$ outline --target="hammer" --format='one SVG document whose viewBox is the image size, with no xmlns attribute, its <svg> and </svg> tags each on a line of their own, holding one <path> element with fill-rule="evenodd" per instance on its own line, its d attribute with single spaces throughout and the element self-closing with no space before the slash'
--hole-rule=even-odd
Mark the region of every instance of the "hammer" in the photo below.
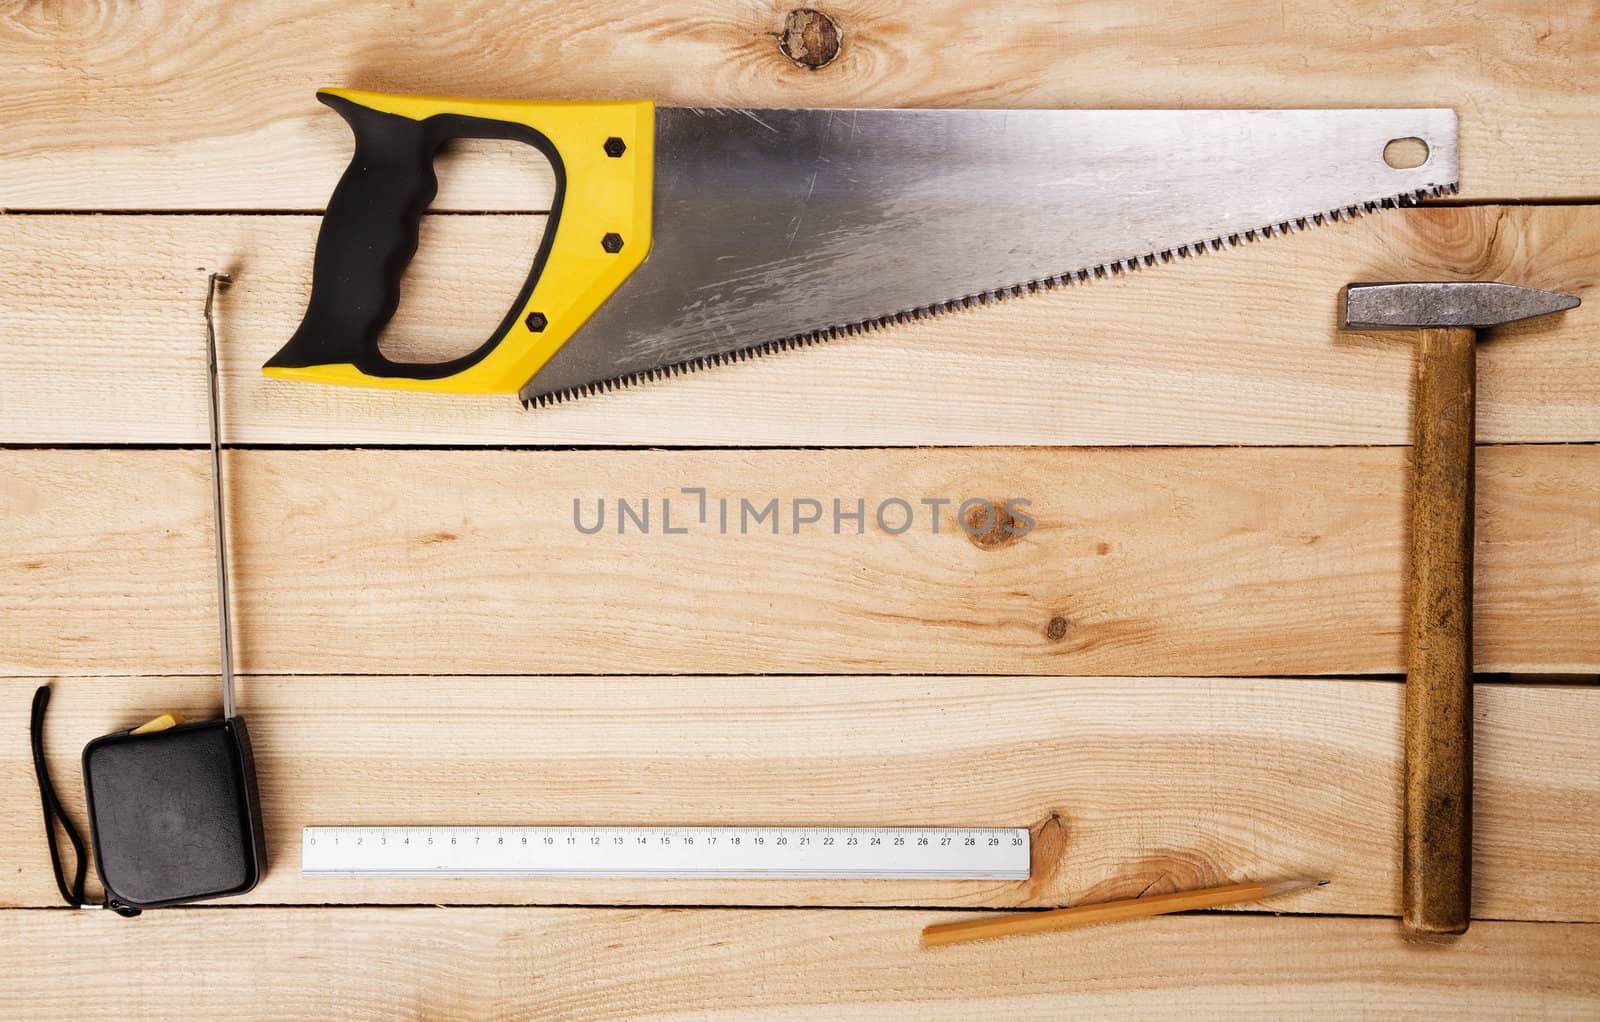
<svg viewBox="0 0 1600 1022">
<path fill-rule="evenodd" d="M 1578 297 L 1494 282 L 1433 283 L 1352 283 L 1346 288 L 1345 326 L 1353 328 L 1415 328 L 1421 331 L 1416 369 L 1411 504 L 1411 551 L 1404 722 L 1405 744 L 1405 802 L 1403 857 L 1403 921 L 1414 932 L 1448 934 L 1465 933 L 1470 917 L 1472 674 L 1472 591 L 1475 395 L 1475 350 L 1478 330 L 1577 307 Z"/>
</svg>

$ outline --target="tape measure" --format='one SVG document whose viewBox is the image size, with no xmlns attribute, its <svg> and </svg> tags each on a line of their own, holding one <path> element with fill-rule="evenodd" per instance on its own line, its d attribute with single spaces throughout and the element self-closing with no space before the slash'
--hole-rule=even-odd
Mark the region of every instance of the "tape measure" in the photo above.
<svg viewBox="0 0 1600 1022">
<path fill-rule="evenodd" d="M 1030 875 L 1031 834 L 1026 828 L 641 827 L 340 827 L 305 827 L 302 840 L 302 874 L 307 877 L 508 877 L 890 879 L 1027 879 Z"/>
</svg>

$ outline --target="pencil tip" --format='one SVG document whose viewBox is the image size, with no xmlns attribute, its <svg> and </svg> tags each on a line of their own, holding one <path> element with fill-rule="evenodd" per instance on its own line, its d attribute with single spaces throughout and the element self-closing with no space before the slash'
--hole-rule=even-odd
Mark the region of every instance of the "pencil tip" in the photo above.
<svg viewBox="0 0 1600 1022">
<path fill-rule="evenodd" d="M 1316 882 L 1316 886 L 1327 886 L 1330 882 L 1330 880 L 1325 878 L 1326 879 L 1321 879 Z"/>
</svg>

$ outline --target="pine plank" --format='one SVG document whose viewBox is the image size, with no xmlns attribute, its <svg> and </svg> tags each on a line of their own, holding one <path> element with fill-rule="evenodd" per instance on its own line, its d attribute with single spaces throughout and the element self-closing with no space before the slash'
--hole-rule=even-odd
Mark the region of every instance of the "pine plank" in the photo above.
<svg viewBox="0 0 1600 1022">
<path fill-rule="evenodd" d="M 248 901 L 268 903 L 1059 906 L 1261 878 L 1327 874 L 1335 884 L 1272 901 L 1271 912 L 1395 915 L 1399 912 L 1401 691 L 1393 682 L 1325 679 L 814 678 L 256 678 L 243 682 L 239 702 L 250 723 L 265 814 L 270 870 Z M 299 875 L 301 828 L 310 824 L 1028 826 L 1036 833 L 1033 877 L 1027 882 L 427 880 L 305 880 Z M 1600 921 L 1600 764 L 1590 753 L 1600 739 L 1600 686 L 1478 685 L 1474 911 L 1479 919 Z M 74 819 L 84 820 L 78 757 L 88 739 L 174 709 L 199 720 L 218 713 L 215 678 L 57 678 L 45 731 L 51 771 Z M 0 747 L 0 862 L 0 905 L 49 906 L 56 903 L 26 742 Z M 8 715 L 24 720 L 34 679 L 6 679 L 0 686 Z"/>
<path fill-rule="evenodd" d="M 246 443 L 845 445 L 922 444 L 1406 444 L 1414 335 L 1340 331 L 1339 290 L 1350 280 L 1491 277 L 1586 295 L 1600 273 L 1600 207 L 1459 207 L 1390 212 L 1105 281 L 533 412 L 524 412 L 511 396 L 459 397 L 352 390 L 266 380 L 258 369 L 292 333 L 304 309 L 317 221 L 296 216 L 0 217 L 0 261 L 11 267 L 0 287 L 0 443 L 201 443 L 206 439 L 202 309 L 207 268 L 229 267 L 237 278 L 219 304 L 227 437 Z M 539 217 L 430 216 L 400 313 L 384 341 L 391 354 L 430 360 L 460 354 L 491 332 L 516 294 L 543 225 Z M 1600 300 L 1571 312 L 1504 330 L 1480 351 L 1480 438 L 1487 442 L 1589 442 L 1600 440 Z"/>
<path fill-rule="evenodd" d="M 784 451 L 230 451 L 228 463 L 240 667 L 250 673 L 937 673 L 1166 675 L 1395 674 L 1401 670 L 1405 448 L 1007 449 Z M 17 450 L 0 452 L 0 507 L 9 523 L 0 551 L 11 584 L 0 591 L 0 674 L 199 674 L 216 669 L 208 460 L 203 451 Z M 1483 447 L 1478 476 L 1476 663 L 1480 672 L 1600 672 L 1600 551 L 1593 542 L 1600 509 L 1600 446 Z M 956 520 L 960 503 L 1029 499 L 1032 532 L 973 540 Z M 873 512 L 890 496 L 907 501 L 915 517 L 901 536 L 879 530 Z M 619 535 L 619 497 L 637 514 L 646 496 L 654 500 L 649 535 L 630 522 Z M 609 509 L 604 529 L 586 536 L 573 525 L 575 500 L 590 528 L 601 498 Z M 821 523 L 792 528 L 802 498 L 820 502 Z M 776 499 L 777 517 L 741 522 L 743 500 L 757 512 Z M 863 535 L 832 513 L 864 505 Z M 705 524 L 684 486 L 708 489 Z M 671 526 L 687 533 L 664 535 L 662 500 L 671 500 Z M 884 521 L 897 528 L 904 512 L 889 504 Z"/>
<path fill-rule="evenodd" d="M 7 131 L 0 143 L 0 205 L 13 208 L 320 209 L 349 156 L 349 137 L 339 118 L 314 102 L 313 89 L 326 84 L 427 94 L 548 98 L 652 98 L 668 104 L 745 106 L 1196 107 L 1454 106 L 1460 113 L 1465 195 L 1477 199 L 1600 195 L 1600 126 L 1593 116 L 1591 84 L 1600 72 L 1600 21 L 1592 4 L 1552 5 L 1529 1 L 1444 6 L 1419 0 L 1337 7 L 1315 2 L 987 4 L 940 0 L 905 9 L 852 0 L 828 5 L 844 39 L 839 59 L 818 71 L 798 67 L 780 53 L 778 41 L 790 4 L 589 0 L 557 5 L 385 2 L 327 5 L 308 0 L 244 5 L 21 5 L 0 19 L 0 92 Z M 448 179 L 439 201 L 449 208 L 539 209 L 550 200 L 550 174 L 534 160 L 494 149 L 468 183 Z"/>
<path fill-rule="evenodd" d="M 281 1017 L 628 1019 L 969 1019 L 975 1016 L 1030 1018 L 1343 1019 L 1402 1015 L 1459 1019 L 1589 1019 L 1600 1009 L 1600 927 L 1580 924 L 1482 923 L 1448 948 L 1406 940 L 1388 920 L 1220 915 L 1177 916 L 1005 942 L 924 951 L 916 946 L 919 927 L 952 917 L 948 913 L 914 912 L 417 908 L 413 909 L 168 911 L 131 923 L 104 912 L 0 912 L 0 932 L 12 953 L 0 967 L 0 982 L 29 1018 L 78 1020 L 153 1015 L 174 1019 Z"/>
</svg>

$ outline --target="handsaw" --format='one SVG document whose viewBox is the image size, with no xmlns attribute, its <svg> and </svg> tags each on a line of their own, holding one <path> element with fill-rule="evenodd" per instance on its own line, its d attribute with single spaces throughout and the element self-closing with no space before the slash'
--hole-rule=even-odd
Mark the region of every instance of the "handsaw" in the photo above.
<svg viewBox="0 0 1600 1022">
<path fill-rule="evenodd" d="M 1457 121 L 1450 109 L 1221 110 L 898 110 L 674 108 L 647 102 L 539 102 L 431 98 L 324 89 L 317 97 L 345 117 L 355 135 L 355 154 L 327 205 L 317 243 L 308 309 L 295 335 L 263 368 L 268 376 L 342 384 L 459 393 L 518 392 L 526 405 L 537 406 L 1157 264 L 1455 192 L 1457 185 Z M 514 139 L 532 146 L 548 158 L 557 183 L 548 223 L 525 284 L 493 335 L 462 357 L 434 363 L 392 361 L 377 343 L 398 304 L 400 279 L 417 246 L 418 224 L 436 192 L 433 156 L 447 141 L 465 138 Z M 1391 166 L 1385 147 L 1404 138 L 1421 140 L 1427 157 L 1413 167 Z"/>
</svg>

